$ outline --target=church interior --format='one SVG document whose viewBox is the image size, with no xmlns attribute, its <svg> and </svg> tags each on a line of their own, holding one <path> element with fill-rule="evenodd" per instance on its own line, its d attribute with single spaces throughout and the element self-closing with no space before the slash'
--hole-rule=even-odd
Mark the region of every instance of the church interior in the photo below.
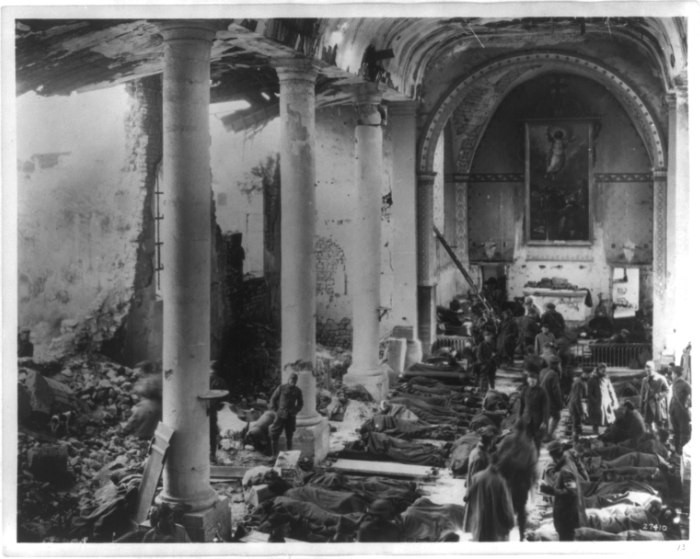
<svg viewBox="0 0 700 559">
<path fill-rule="evenodd" d="M 116 9 L 90 18 L 77 9 L 5 12 L 13 37 L 11 106 L 15 129 L 2 174 L 14 184 L 12 226 L 16 233 L 11 345 L 2 394 L 14 411 L 5 448 L 16 514 L 4 519 L 17 543 L 287 542 L 302 553 L 305 544 L 383 542 L 508 542 L 517 547 L 545 541 L 684 541 L 690 537 L 692 266 L 688 18 L 682 10 L 653 16 L 589 14 L 515 17 L 504 10 L 485 15 L 472 6 L 401 18 L 397 11 L 360 18 L 340 6 L 335 17 L 278 17 L 253 6 L 204 11 L 192 7 L 166 19 L 155 8 L 136 18 Z M 544 417 L 537 419 L 535 393 L 543 395 Z"/>
</svg>

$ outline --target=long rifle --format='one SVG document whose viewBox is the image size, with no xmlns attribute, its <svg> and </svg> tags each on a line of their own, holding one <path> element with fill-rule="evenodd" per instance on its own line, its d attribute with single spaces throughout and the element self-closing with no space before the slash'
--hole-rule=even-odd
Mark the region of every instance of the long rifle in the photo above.
<svg viewBox="0 0 700 559">
<path fill-rule="evenodd" d="M 486 314 L 497 324 L 498 322 L 496 314 L 493 308 L 486 298 L 482 294 L 470 276 L 466 269 L 462 264 L 446 240 L 437 227 L 433 223 L 433 229 L 438 239 L 459 270 L 462 274 L 485 308 Z"/>
</svg>

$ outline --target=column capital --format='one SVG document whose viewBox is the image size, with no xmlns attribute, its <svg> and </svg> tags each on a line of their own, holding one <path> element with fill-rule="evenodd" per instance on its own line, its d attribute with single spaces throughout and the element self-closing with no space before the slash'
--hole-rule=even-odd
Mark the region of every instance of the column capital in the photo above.
<svg viewBox="0 0 700 559">
<path fill-rule="evenodd" d="M 159 20 L 155 22 L 161 32 L 163 38 L 166 42 L 175 41 L 190 41 L 195 40 L 212 42 L 216 35 L 217 26 L 207 20 Z"/>
<path fill-rule="evenodd" d="M 652 168 L 652 173 L 653 179 L 655 182 L 660 181 L 666 181 L 667 179 L 667 169 L 663 167 L 661 168 Z"/>
<path fill-rule="evenodd" d="M 354 84 L 350 86 L 353 101 L 358 117 L 357 126 L 380 126 L 386 124 L 386 112 L 380 106 L 383 94 L 387 87 L 383 84 L 364 82 L 358 84 Z"/>
<path fill-rule="evenodd" d="M 680 105 L 687 105 L 688 101 L 688 86 L 687 82 L 677 81 L 674 88 L 666 94 L 665 99 L 670 108 L 674 108 Z"/>
<path fill-rule="evenodd" d="M 428 186 L 432 187 L 434 184 L 435 178 L 437 175 L 437 173 L 432 171 L 419 171 L 417 174 L 418 186 Z"/>
<path fill-rule="evenodd" d="M 445 174 L 445 182 L 462 183 L 469 183 L 469 174 L 463 173 L 452 173 L 450 174 Z"/>
<path fill-rule="evenodd" d="M 303 57 L 285 57 L 271 60 L 271 64 L 275 68 L 280 82 L 292 80 L 297 80 L 308 81 L 315 84 L 320 67 L 314 60 Z"/>
</svg>

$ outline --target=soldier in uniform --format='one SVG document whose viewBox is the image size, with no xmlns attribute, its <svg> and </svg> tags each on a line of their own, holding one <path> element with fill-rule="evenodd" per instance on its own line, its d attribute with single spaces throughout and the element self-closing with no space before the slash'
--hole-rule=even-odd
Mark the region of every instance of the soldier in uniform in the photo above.
<svg viewBox="0 0 700 559">
<path fill-rule="evenodd" d="M 301 390 L 296 386 L 298 379 L 298 374 L 294 372 L 289 375 L 288 383 L 278 386 L 275 390 L 270 401 L 270 409 L 276 412 L 276 417 L 269 429 L 272 455 L 276 456 L 279 451 L 278 445 L 280 435 L 284 429 L 287 443 L 287 450 L 292 450 L 292 439 L 296 426 L 296 416 L 303 407 L 303 398 Z"/>
</svg>

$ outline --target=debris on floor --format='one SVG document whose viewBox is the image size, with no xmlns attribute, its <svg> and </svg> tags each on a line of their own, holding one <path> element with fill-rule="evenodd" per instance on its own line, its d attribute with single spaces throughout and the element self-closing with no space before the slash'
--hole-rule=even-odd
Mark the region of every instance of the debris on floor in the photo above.
<svg viewBox="0 0 700 559">
<path fill-rule="evenodd" d="M 233 541 L 370 541 L 374 538 L 408 537 L 397 526 L 411 527 L 410 541 L 470 541 L 472 536 L 463 525 L 465 479 L 472 454 L 485 429 L 494 429 L 502 437 L 513 430 L 517 418 L 522 372 L 518 367 L 498 369 L 495 389 L 483 394 L 470 382 L 448 383 L 452 379 L 414 374 L 399 377 L 386 401 L 374 402 L 362 387 L 341 385 L 345 360 L 329 353 L 323 375 L 317 378 L 319 389 L 318 409 L 328 417 L 331 432 L 329 457 L 317 466 L 293 453 L 272 458 L 265 443 L 267 403 L 263 397 L 227 401 L 218 413 L 220 440 L 211 469 L 212 488 L 229 499 L 232 516 L 231 537 Z M 22 361 L 19 378 L 18 540 L 26 542 L 112 541 L 128 530 L 149 444 L 137 427 L 149 423 L 138 411 L 146 399 L 159 400 L 159 385 L 140 367 L 130 369 L 97 357 L 77 356 L 53 368 Z M 621 466 L 610 457 L 599 457 L 609 445 L 603 445 L 585 424 L 582 445 L 574 445 L 567 409 L 554 435 L 582 465 L 589 480 L 580 484 L 587 500 L 588 525 L 576 531 L 577 540 L 680 538 L 679 516 L 687 520 L 687 503 L 683 503 L 678 460 L 670 458 L 648 472 L 638 464 Z M 533 485 L 528 492 L 524 539 L 534 541 L 558 540 L 552 513 L 552 500 Z M 619 375 L 613 379 L 619 398 L 634 402 L 639 393 L 640 381 L 635 375 Z M 543 445 L 537 468 L 538 480 L 551 471 L 551 458 Z M 523 539 L 516 525 L 508 538 L 513 542 Z M 653 496 L 654 500 L 639 504 L 642 495 Z"/>
</svg>

